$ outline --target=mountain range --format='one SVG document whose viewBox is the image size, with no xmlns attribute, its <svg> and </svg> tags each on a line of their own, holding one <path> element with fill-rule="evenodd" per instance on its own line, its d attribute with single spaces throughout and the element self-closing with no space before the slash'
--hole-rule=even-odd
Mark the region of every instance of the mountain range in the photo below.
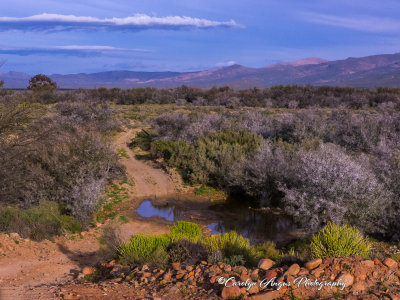
<svg viewBox="0 0 400 300">
<path fill-rule="evenodd" d="M 111 71 L 88 74 L 84 73 L 63 75 L 59 74 L 48 75 L 57 83 L 60 88 L 71 89 L 79 88 L 114 87 L 124 88 L 143 87 L 173 87 L 183 85 L 196 86 L 206 88 L 213 86 L 227 85 L 235 88 L 264 87 L 283 84 L 309 84 L 317 86 L 325 85 L 334 86 L 348 86 L 364 88 L 372 88 L 377 86 L 400 87 L 400 53 L 386 54 L 355 58 L 351 57 L 343 60 L 328 61 L 320 58 L 307 58 L 291 62 L 279 63 L 259 68 L 251 68 L 235 64 L 230 66 L 195 72 L 147 72 L 125 71 Z M 17 72 L 0 73 L 0 80 L 5 80 L 5 88 L 25 88 L 28 84 L 29 79 L 33 75 Z"/>
</svg>

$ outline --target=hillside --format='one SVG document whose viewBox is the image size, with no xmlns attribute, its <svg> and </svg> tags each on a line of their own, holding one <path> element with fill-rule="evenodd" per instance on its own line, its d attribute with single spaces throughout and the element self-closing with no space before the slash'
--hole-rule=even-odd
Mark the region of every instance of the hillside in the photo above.
<svg viewBox="0 0 400 300">
<path fill-rule="evenodd" d="M 284 84 L 299 84 L 352 86 L 356 87 L 371 88 L 378 86 L 400 87 L 399 75 L 400 69 L 400 53 L 393 54 L 377 55 L 358 58 L 348 58 L 343 60 L 329 61 L 319 58 L 308 58 L 286 63 L 279 63 L 260 68 L 250 68 L 236 64 L 231 66 L 195 72 L 145 72 L 123 71 L 112 71 L 88 74 L 84 73 L 63 75 L 57 73 L 49 76 L 58 83 L 59 87 L 68 89 L 83 88 L 111 87 L 128 88 L 149 86 L 154 87 L 173 87 L 183 85 L 206 87 L 216 85 L 228 85 L 235 88 L 262 87 Z M 5 88 L 25 88 L 31 75 L 16 72 L 0 74 L 0 79 L 5 80 Z"/>
</svg>

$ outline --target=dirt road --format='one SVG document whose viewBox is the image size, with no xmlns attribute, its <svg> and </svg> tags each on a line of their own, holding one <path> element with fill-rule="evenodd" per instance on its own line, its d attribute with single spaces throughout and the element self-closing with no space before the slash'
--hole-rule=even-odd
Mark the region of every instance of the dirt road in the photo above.
<svg viewBox="0 0 400 300">
<path fill-rule="evenodd" d="M 58 299 L 54 292 L 58 285 L 62 285 L 72 280 L 82 271 L 83 267 L 95 264 L 99 259 L 97 252 L 99 248 L 98 238 L 103 230 L 99 227 L 84 233 L 83 237 L 56 237 L 53 242 L 48 241 L 36 242 L 23 239 L 16 235 L 9 236 L 5 234 L 0 234 L 0 300 L 51 299 Z M 163 170 L 154 168 L 135 158 L 134 153 L 127 147 L 127 143 L 131 140 L 137 130 L 128 129 L 118 135 L 115 141 L 115 149 L 124 149 L 129 157 L 122 157 L 121 161 L 126 167 L 126 171 L 129 179 L 134 182 L 132 194 L 134 198 L 159 197 L 174 193 L 176 189 L 172 180 Z M 123 226 L 124 236 L 135 233 L 162 233 L 168 230 L 165 225 L 136 220 L 132 220 Z"/>
</svg>

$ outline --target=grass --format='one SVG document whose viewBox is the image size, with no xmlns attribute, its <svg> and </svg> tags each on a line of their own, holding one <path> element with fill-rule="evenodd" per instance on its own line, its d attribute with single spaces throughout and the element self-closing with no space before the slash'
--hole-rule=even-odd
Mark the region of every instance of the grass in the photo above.
<svg viewBox="0 0 400 300">
<path fill-rule="evenodd" d="M 125 149 L 121 148 L 120 148 L 116 150 L 118 151 L 117 152 L 120 158 L 130 158 Z"/>
<path fill-rule="evenodd" d="M 129 194 L 128 189 L 121 185 L 126 182 L 120 182 L 122 183 L 112 185 L 108 187 L 106 195 L 107 195 L 108 203 L 104 204 L 102 209 L 95 214 L 95 220 L 100 223 L 104 223 L 106 219 L 114 219 L 118 214 L 116 210 L 118 205 L 124 200 L 129 199 Z"/>
<path fill-rule="evenodd" d="M 194 189 L 193 192 L 196 196 L 203 195 L 207 195 L 214 194 L 218 193 L 218 190 L 212 187 L 206 185 L 202 185 L 199 187 Z"/>
<path fill-rule="evenodd" d="M 354 256 L 369 257 L 372 251 L 370 243 L 359 231 L 352 227 L 345 225 L 342 226 L 329 222 L 326 226 L 319 231 L 311 240 L 310 249 L 312 257 L 316 258 L 337 257 L 345 257 Z"/>
</svg>

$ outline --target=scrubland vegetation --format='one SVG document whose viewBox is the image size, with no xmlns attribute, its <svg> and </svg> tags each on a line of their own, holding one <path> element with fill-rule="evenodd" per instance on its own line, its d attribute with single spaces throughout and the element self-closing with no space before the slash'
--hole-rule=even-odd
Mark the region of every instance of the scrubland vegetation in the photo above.
<svg viewBox="0 0 400 300">
<path fill-rule="evenodd" d="M 369 90 L 339 87 L 281 86 L 262 89 L 233 90 L 227 87 L 204 90 L 184 86 L 172 89 L 139 88 L 127 90 L 101 88 L 94 90 L 57 91 L 51 83 L 42 86 L 35 81 L 29 91 L 0 90 L 0 200 L 4 210 L 10 210 L 6 206 L 28 209 L 38 206 L 41 201 L 57 203 L 59 214 L 71 216 L 84 225 L 93 219 L 93 215 L 101 206 L 107 183 L 123 175 L 123 169 L 118 163 L 118 157 L 126 157 L 126 153 L 112 150 L 109 139 L 121 123 L 115 112 L 150 128 L 132 141 L 131 147 L 138 146 L 149 152 L 152 159 L 160 159 L 168 166 L 177 169 L 187 183 L 206 186 L 241 195 L 242 201 L 254 201 L 260 206 L 279 206 L 310 233 L 315 233 L 329 222 L 353 226 L 363 233 L 382 239 L 399 240 L 400 221 L 400 90 L 384 88 Z M 10 230 L 19 226 L 2 224 L 2 230 Z"/>
<path fill-rule="evenodd" d="M 328 223 L 320 232 L 314 235 L 310 243 L 304 243 L 300 246 L 293 245 L 290 250 L 285 252 L 278 250 L 273 242 L 268 242 L 258 245 L 250 245 L 250 241 L 233 231 L 207 237 L 203 235 L 198 225 L 188 222 L 179 221 L 170 228 L 170 233 L 161 235 L 135 235 L 125 244 L 115 246 L 117 257 L 122 263 L 132 265 L 142 265 L 146 264 L 166 269 L 172 263 L 178 262 L 188 265 L 193 265 L 205 261 L 215 264 L 222 262 L 231 266 L 244 265 L 248 267 L 255 267 L 261 258 L 269 258 L 279 263 L 300 262 L 312 258 L 340 257 L 359 256 L 367 258 L 373 254 L 370 242 L 355 228 Z"/>
</svg>

